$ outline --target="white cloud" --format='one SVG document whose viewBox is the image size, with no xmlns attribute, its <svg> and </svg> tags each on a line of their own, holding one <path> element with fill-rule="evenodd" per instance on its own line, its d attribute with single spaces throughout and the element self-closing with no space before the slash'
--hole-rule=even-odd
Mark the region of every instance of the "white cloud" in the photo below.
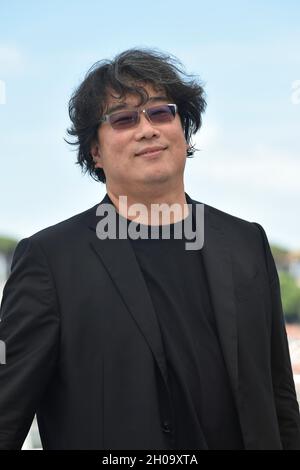
<svg viewBox="0 0 300 470">
<path fill-rule="evenodd" d="M 283 38 L 267 41 L 258 44 L 256 41 L 247 42 L 227 41 L 195 44 L 187 49 L 179 45 L 176 49 L 177 56 L 181 58 L 184 63 L 199 70 L 199 63 L 206 68 L 208 64 L 217 60 L 216 64 L 220 69 L 220 65 L 228 67 L 229 62 L 234 67 L 246 66 L 248 71 L 250 65 L 254 66 L 276 65 L 288 65 L 297 66 L 300 62 L 300 58 L 298 49 L 299 37 L 295 36 L 291 37 L 286 36 Z"/>
<path fill-rule="evenodd" d="M 233 147 L 229 148 L 228 141 L 223 130 L 217 124 L 213 123 L 204 126 L 194 140 L 196 148 L 201 149 L 201 152 L 197 152 L 191 165 L 186 165 L 191 179 L 200 177 L 213 183 L 223 183 L 229 186 L 247 188 L 251 191 L 256 189 L 262 192 L 267 191 L 298 197 L 300 203 L 300 159 L 298 154 L 290 149 L 279 150 L 271 145 L 268 141 L 263 144 L 253 144 L 247 142 L 247 146 L 240 141 L 236 140 Z"/>
<path fill-rule="evenodd" d="M 2 74 L 6 76 L 9 74 L 14 74 L 19 72 L 23 70 L 25 65 L 25 60 L 24 53 L 20 49 L 13 45 L 0 44 L 0 70 Z"/>
<path fill-rule="evenodd" d="M 211 147 L 217 144 L 222 139 L 223 135 L 223 130 L 218 124 L 214 123 L 207 123 L 205 122 L 201 128 L 198 134 L 193 138 L 196 148 L 202 149 L 206 149 Z"/>
</svg>

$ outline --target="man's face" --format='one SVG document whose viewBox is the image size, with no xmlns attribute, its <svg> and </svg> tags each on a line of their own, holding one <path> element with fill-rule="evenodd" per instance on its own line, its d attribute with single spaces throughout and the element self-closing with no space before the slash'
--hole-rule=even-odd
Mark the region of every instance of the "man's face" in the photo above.
<svg viewBox="0 0 300 470">
<path fill-rule="evenodd" d="M 107 122 L 101 124 L 98 130 L 98 142 L 93 145 L 91 149 L 96 168 L 103 168 L 106 178 L 107 189 L 118 195 L 127 195 L 158 190 L 162 188 L 173 188 L 182 184 L 187 150 L 187 145 L 178 112 L 173 121 L 156 124 L 150 122 L 142 112 L 139 123 L 134 127 L 127 129 L 116 130 Z M 135 95 L 126 95 L 123 101 L 117 98 L 112 91 L 108 96 L 106 113 L 110 112 L 111 108 L 121 104 L 124 105 L 124 110 L 131 109 L 138 109 L 139 97 Z M 161 104 L 166 104 L 170 102 L 163 91 L 156 91 L 149 85 L 144 86 L 149 96 L 149 101 L 140 107 L 142 109 Z M 144 149 L 160 148 L 161 150 L 154 153 L 143 154 Z"/>
</svg>

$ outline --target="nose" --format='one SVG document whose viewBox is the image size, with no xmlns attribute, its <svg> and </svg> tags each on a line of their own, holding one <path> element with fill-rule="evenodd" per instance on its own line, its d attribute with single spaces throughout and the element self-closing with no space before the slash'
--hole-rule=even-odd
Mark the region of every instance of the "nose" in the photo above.
<svg viewBox="0 0 300 470">
<path fill-rule="evenodd" d="M 154 125 L 151 122 L 147 117 L 145 113 L 141 112 L 140 115 L 140 119 L 135 131 L 135 136 L 136 140 L 140 140 L 144 138 L 146 139 L 150 139 L 154 137 L 158 137 L 160 136 L 160 132 L 158 128 Z"/>
</svg>

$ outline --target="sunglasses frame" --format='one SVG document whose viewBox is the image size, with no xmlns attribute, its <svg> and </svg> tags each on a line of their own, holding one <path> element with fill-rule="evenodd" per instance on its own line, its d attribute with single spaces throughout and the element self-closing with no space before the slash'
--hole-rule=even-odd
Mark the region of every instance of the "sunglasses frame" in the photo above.
<svg viewBox="0 0 300 470">
<path fill-rule="evenodd" d="M 165 106 L 172 107 L 174 110 L 174 114 L 172 113 L 174 120 L 177 112 L 177 105 L 174 103 L 167 103 L 169 104 L 165 104 L 150 106 L 149 108 L 137 109 L 133 110 L 131 109 L 127 109 L 123 112 L 129 111 L 134 111 L 138 113 L 138 117 L 136 123 L 127 127 L 124 127 L 124 130 L 131 128 L 132 128 L 138 125 L 140 121 L 140 114 L 143 113 L 150 123 L 155 125 L 157 123 L 153 123 L 147 111 L 150 109 L 156 108 L 161 106 Z M 118 114 L 124 111 L 123 110 L 118 111 L 114 112 L 107 114 L 106 114 L 100 119 L 99 123 L 109 123 L 113 129 L 115 129 L 111 123 L 110 121 L 110 117 L 117 114 Z M 158 123 L 159 124 L 163 124 L 163 121 L 162 123 Z M 118 130 L 122 129 L 120 128 L 121 129 L 116 129 Z"/>
</svg>

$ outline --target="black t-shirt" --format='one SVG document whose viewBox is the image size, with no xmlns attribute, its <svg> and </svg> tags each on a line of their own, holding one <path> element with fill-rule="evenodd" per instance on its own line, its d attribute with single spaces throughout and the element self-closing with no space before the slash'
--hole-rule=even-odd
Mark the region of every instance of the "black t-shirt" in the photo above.
<svg viewBox="0 0 300 470">
<path fill-rule="evenodd" d="M 130 240 L 150 295 L 160 326 L 167 362 L 169 384 L 173 400 L 175 423 L 176 449 L 243 449 L 242 437 L 232 392 L 217 333 L 217 329 L 210 299 L 201 250 L 186 250 L 185 238 L 177 239 L 173 236 L 181 222 L 169 225 L 171 239 L 165 239 L 160 227 L 159 239 L 142 239 Z M 136 231 L 139 231 L 140 224 L 135 224 Z M 141 226 L 145 231 L 151 226 Z M 188 217 L 192 217 L 191 212 Z"/>
</svg>

